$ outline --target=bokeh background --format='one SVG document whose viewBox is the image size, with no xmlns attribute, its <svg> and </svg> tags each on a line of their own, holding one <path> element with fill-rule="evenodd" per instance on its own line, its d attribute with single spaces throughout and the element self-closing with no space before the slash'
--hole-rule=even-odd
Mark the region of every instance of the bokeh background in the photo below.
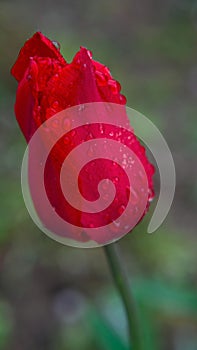
<svg viewBox="0 0 197 350">
<path fill-rule="evenodd" d="M 197 247 L 196 226 L 197 188 L 196 178 L 197 166 L 197 9 L 197 0 L 92 0 L 20 1 L 0 0 L 0 210 L 0 350 L 127 350 L 127 344 L 125 315 L 121 302 L 113 284 L 102 248 L 89 250 L 77 249 L 63 246 L 45 236 L 34 224 L 28 214 L 23 201 L 20 184 L 20 167 L 26 145 L 15 120 L 13 109 L 17 84 L 10 75 L 10 68 L 25 40 L 38 30 L 61 43 L 63 53 L 69 62 L 81 45 L 93 50 L 94 58 L 109 66 L 114 77 L 121 82 L 123 92 L 127 97 L 128 105 L 149 117 L 163 133 L 172 151 L 177 171 L 177 185 L 174 203 L 166 220 L 158 231 L 151 235 L 145 232 L 151 216 L 151 211 L 138 227 L 119 242 L 122 254 L 139 308 L 143 338 L 144 350 L 197 350 Z M 158 189 L 159 177 L 156 173 L 155 182 Z M 156 203 L 156 199 L 152 205 L 152 212 Z"/>
</svg>

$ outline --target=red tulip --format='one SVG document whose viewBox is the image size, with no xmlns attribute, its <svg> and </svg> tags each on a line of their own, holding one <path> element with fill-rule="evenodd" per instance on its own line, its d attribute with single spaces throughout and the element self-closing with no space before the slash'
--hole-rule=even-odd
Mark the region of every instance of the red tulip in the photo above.
<svg viewBox="0 0 197 350">
<path fill-rule="evenodd" d="M 121 86 L 111 75 L 107 67 L 93 60 L 91 52 L 82 47 L 70 64 L 65 61 L 56 45 L 42 34 L 38 32 L 25 43 L 11 71 L 13 75 L 19 83 L 16 96 L 15 112 L 18 123 L 28 143 L 40 126 L 56 114 L 73 106 L 97 102 L 107 102 L 119 105 L 126 105 L 126 98 L 120 92 Z M 88 131 L 81 127 L 74 136 L 70 131 L 67 136 L 67 142 L 61 138 L 54 147 L 46 163 L 45 174 L 45 185 L 47 194 L 51 204 L 60 217 L 76 226 L 84 228 L 97 227 L 104 225 L 116 219 L 118 210 L 127 207 L 129 186 L 128 179 L 121 168 L 113 168 L 110 163 L 102 159 L 95 162 L 93 171 L 96 175 L 95 179 L 89 180 L 83 171 L 80 175 L 79 186 L 82 194 L 86 193 L 86 198 L 93 201 L 96 195 L 95 188 L 103 178 L 113 179 L 118 176 L 121 180 L 120 185 L 116 187 L 118 201 L 100 215 L 84 213 L 70 206 L 64 197 L 59 184 L 59 176 L 64 158 L 71 150 L 85 139 L 104 137 L 109 136 L 111 131 L 110 125 L 105 127 L 104 136 L 100 134 L 97 118 L 93 116 L 91 122 L 95 124 Z M 144 167 L 149 188 L 145 213 L 153 196 L 153 184 L 152 179 L 154 168 L 146 156 L 144 147 L 140 144 L 133 132 L 129 131 L 124 133 L 118 139 L 118 129 L 113 129 L 113 139 L 125 144 L 134 152 Z M 106 243 L 106 238 L 101 235 L 86 233 L 84 229 L 76 236 L 74 232 L 61 233 L 65 236 L 80 241 L 94 240 L 100 244 Z M 70 172 L 74 174 L 76 158 L 70 165 Z M 57 120 L 58 128 L 69 129 L 68 125 L 59 125 Z M 123 125 L 128 122 L 125 109 L 124 121 Z M 41 211 L 40 204 L 36 209 Z M 71 122 L 66 120 L 67 124 Z"/>
</svg>

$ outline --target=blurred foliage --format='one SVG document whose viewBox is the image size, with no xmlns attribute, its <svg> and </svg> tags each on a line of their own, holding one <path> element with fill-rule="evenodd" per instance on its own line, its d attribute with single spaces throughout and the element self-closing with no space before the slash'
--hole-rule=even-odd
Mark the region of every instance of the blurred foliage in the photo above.
<svg viewBox="0 0 197 350">
<path fill-rule="evenodd" d="M 155 199 L 149 213 L 133 232 L 120 241 L 123 257 L 128 267 L 128 274 L 139 306 L 145 350 L 197 350 L 197 302 L 196 291 L 197 287 L 196 272 L 197 261 L 196 246 L 196 220 L 197 186 L 196 182 L 197 112 L 196 100 L 197 96 L 197 4 L 196 0 L 168 0 L 164 2 L 153 0 L 76 1 L 66 0 L 27 2 L 23 0 L 13 1 L 0 1 L 0 43 L 1 47 L 0 64 L 0 151 L 1 155 L 0 172 L 0 305 L 0 349 L 7 350 L 93 350 L 127 350 L 126 324 L 121 302 L 113 286 L 102 249 L 82 250 L 62 246 L 46 237 L 35 227 L 28 214 L 23 201 L 20 185 L 20 168 L 25 146 L 25 142 L 18 128 L 13 112 L 16 84 L 9 72 L 23 42 L 37 30 L 41 30 L 52 39 L 60 41 L 65 58 L 70 61 L 80 46 L 87 46 L 93 53 L 93 57 L 109 66 L 114 77 L 121 82 L 123 92 L 127 97 L 129 106 L 147 115 L 162 131 L 172 151 L 177 170 L 177 188 L 175 200 L 167 219 L 160 229 L 152 235 L 146 234 L 146 229 L 155 205 Z M 158 197 L 159 177 L 158 172 L 155 177 L 156 192 Z"/>
</svg>

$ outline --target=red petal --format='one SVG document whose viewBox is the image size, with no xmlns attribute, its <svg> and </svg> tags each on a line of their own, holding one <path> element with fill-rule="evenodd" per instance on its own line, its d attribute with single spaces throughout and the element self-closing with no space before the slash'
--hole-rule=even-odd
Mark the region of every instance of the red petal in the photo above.
<svg viewBox="0 0 197 350">
<path fill-rule="evenodd" d="M 47 105 L 46 118 L 48 118 L 55 114 L 54 111 L 54 105 L 58 108 L 56 112 L 67 108 L 73 106 L 80 104 L 91 102 L 96 102 L 103 101 L 102 97 L 100 96 L 96 82 L 94 68 L 92 62 L 86 49 L 81 49 L 74 58 L 72 63 L 66 66 L 60 71 L 58 76 L 53 76 L 48 83 L 45 90 L 43 92 L 43 100 L 41 101 L 41 105 L 43 104 Z"/>
<path fill-rule="evenodd" d="M 44 105 L 40 106 L 40 102 L 44 89 L 47 85 L 50 78 L 56 74 L 61 70 L 61 66 L 57 60 L 49 58 L 35 58 L 30 60 L 30 64 L 28 69 L 27 69 L 23 78 L 19 83 L 16 96 L 15 113 L 20 126 L 22 131 L 25 136 L 26 140 L 29 140 L 33 134 L 45 119 L 46 110 Z"/>
<path fill-rule="evenodd" d="M 21 81 L 18 86 L 16 98 L 15 109 L 16 118 L 23 133 L 27 141 L 28 142 L 34 133 L 36 129 L 36 125 L 34 120 L 32 116 L 33 116 L 34 100 L 28 78 L 28 70 L 24 77 Z"/>
<path fill-rule="evenodd" d="M 51 40 L 50 40 L 41 33 L 39 32 L 38 32 L 33 35 L 33 37 L 28 40 L 22 48 L 19 53 L 17 60 L 11 70 L 11 74 L 14 76 L 17 81 L 20 81 L 23 77 L 25 73 L 25 72 L 29 65 L 30 57 L 38 56 L 39 57 L 48 57 L 57 59 L 61 64 L 65 65 L 66 61 L 52 42 Z"/>
</svg>

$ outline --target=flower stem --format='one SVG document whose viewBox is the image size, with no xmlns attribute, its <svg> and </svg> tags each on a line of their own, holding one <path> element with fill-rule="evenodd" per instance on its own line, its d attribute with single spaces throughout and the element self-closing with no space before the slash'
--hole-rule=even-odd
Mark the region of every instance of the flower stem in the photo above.
<svg viewBox="0 0 197 350">
<path fill-rule="evenodd" d="M 123 267 L 119 253 L 117 243 L 113 243 L 108 245 L 104 246 L 104 248 L 108 263 L 116 286 L 120 294 L 122 301 L 124 305 L 128 323 L 129 347 L 130 350 L 142 350 L 141 344 L 140 329 L 136 309 L 136 305 L 131 293 L 125 269 Z"/>
</svg>

